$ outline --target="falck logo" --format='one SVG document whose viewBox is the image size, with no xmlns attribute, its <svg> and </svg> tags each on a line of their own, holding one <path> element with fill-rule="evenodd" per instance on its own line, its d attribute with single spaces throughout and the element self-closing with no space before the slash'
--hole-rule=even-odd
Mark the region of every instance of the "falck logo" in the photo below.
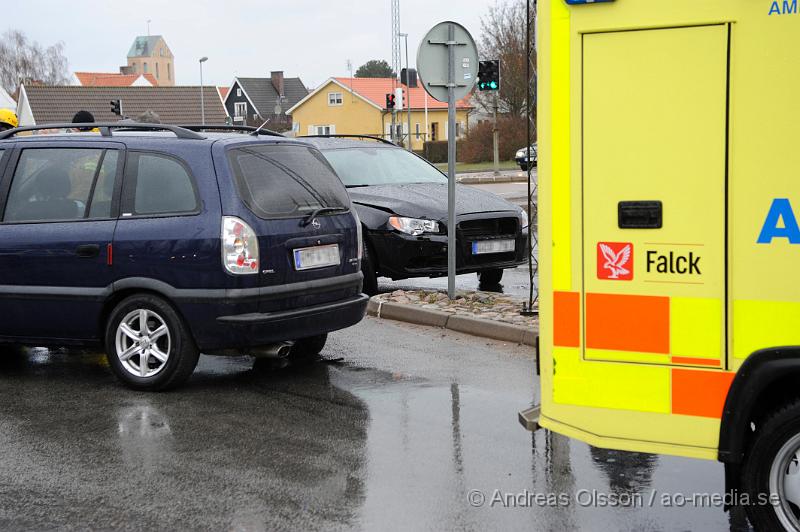
<svg viewBox="0 0 800 532">
<path fill-rule="evenodd" d="M 315 229 L 320 229 L 321 227 L 321 223 L 316 219 L 314 219 L 311 223 L 312 227 Z"/>
<path fill-rule="evenodd" d="M 633 243 L 620 243 L 602 242 L 598 243 L 597 264 L 597 274 L 599 279 L 606 280 L 633 280 Z"/>
</svg>

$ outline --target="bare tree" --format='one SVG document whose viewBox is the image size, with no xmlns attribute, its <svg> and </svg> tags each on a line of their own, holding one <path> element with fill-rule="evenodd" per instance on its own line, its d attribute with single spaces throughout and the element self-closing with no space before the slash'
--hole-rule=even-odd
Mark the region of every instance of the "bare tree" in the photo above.
<svg viewBox="0 0 800 532">
<path fill-rule="evenodd" d="M 500 112 L 516 115 L 526 114 L 526 101 L 528 89 L 526 41 L 527 25 L 525 0 L 503 0 L 503 2 L 490 7 L 487 15 L 481 19 L 481 36 L 479 42 L 480 57 L 485 60 L 499 59 L 501 64 L 501 87 L 498 95 Z M 492 111 L 494 95 L 489 92 L 477 92 L 477 102 L 487 111 Z M 528 0 L 531 5 L 531 12 L 535 13 L 535 0 Z"/>
<path fill-rule="evenodd" d="M 6 91 L 13 93 L 22 81 L 37 81 L 52 85 L 61 85 L 70 83 L 70 74 L 67 60 L 64 54 L 64 43 L 60 42 L 45 48 L 37 42 L 29 40 L 25 34 L 18 30 L 11 29 L 5 32 L 0 39 L 0 84 Z"/>
</svg>

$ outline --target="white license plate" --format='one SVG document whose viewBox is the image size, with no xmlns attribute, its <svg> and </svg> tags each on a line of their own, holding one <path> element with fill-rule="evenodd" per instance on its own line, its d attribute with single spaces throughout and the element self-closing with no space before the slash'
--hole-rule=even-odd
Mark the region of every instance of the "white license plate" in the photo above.
<svg viewBox="0 0 800 532">
<path fill-rule="evenodd" d="M 295 269 L 298 271 L 314 269 L 338 265 L 340 264 L 340 256 L 338 244 L 328 245 L 297 249 L 293 250 L 294 255 Z"/>
<path fill-rule="evenodd" d="M 515 240 L 507 239 L 503 240 L 496 240 L 476 241 L 472 243 L 472 254 L 475 255 L 500 253 L 515 252 Z"/>
</svg>

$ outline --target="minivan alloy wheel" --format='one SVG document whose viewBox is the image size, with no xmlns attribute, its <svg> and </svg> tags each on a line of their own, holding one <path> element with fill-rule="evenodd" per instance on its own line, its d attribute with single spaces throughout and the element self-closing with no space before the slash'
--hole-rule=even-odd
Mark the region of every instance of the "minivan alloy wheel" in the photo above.
<svg viewBox="0 0 800 532">
<path fill-rule="evenodd" d="M 800 530 L 800 434 L 797 434 L 783 445 L 776 455 L 771 468 L 769 479 L 769 492 L 778 496 L 779 504 L 775 510 L 782 525 L 788 530 Z"/>
<path fill-rule="evenodd" d="M 138 377 L 152 377 L 162 371 L 166 365 L 170 355 L 172 346 L 172 341 L 168 326 L 163 318 L 157 313 L 148 309 L 138 309 L 128 313 L 120 322 L 117 328 L 115 346 L 117 355 L 123 368 L 132 375 Z"/>
</svg>

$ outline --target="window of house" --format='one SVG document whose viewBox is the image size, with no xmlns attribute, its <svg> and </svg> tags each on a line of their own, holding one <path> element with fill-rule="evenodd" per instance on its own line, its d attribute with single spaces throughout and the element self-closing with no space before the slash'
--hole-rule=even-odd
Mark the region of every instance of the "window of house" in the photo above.
<svg viewBox="0 0 800 532">
<path fill-rule="evenodd" d="M 237 89 L 236 93 L 237 97 L 241 97 L 242 96 L 242 92 L 241 88 L 237 88 Z"/>
<path fill-rule="evenodd" d="M 329 106 L 338 106 L 343 105 L 343 94 L 340 92 L 333 92 L 328 94 Z"/>
<path fill-rule="evenodd" d="M 96 210 L 92 205 L 90 217 L 110 217 L 111 195 L 109 193 L 107 209 L 99 203 L 104 201 L 103 193 L 110 188 L 113 194 L 114 178 L 116 174 L 118 154 L 116 150 L 51 148 L 45 149 L 27 149 L 22 152 L 13 179 L 4 216 L 5 222 L 76 220 L 85 218 L 90 207 L 90 197 L 99 204 Z"/>
<path fill-rule="evenodd" d="M 416 123 L 415 128 L 415 137 L 418 141 L 420 137 L 420 126 L 422 126 L 418 123 Z"/>
<path fill-rule="evenodd" d="M 197 211 L 199 207 L 197 196 L 192 179 L 184 166 L 174 158 L 157 154 L 133 152 L 129 154 L 125 172 L 123 215 L 146 215 L 183 214 Z"/>
<path fill-rule="evenodd" d="M 133 70 L 134 73 L 138 73 L 138 66 L 135 62 L 132 66 Z"/>
<path fill-rule="evenodd" d="M 310 126 L 312 136 L 313 135 L 331 135 L 335 134 L 335 125 L 317 125 L 315 126 Z"/>
<path fill-rule="evenodd" d="M 456 129 L 455 133 L 456 137 L 460 137 L 461 135 L 461 126 L 462 124 L 460 122 L 456 122 Z"/>
<path fill-rule="evenodd" d="M 143 71 L 145 74 L 148 73 L 148 64 L 149 63 L 145 62 L 143 64 Z"/>
<path fill-rule="evenodd" d="M 171 80 L 171 64 L 169 63 L 167 63 L 167 70 L 168 80 Z"/>
<path fill-rule="evenodd" d="M 159 70 L 159 65 L 157 62 L 155 65 L 155 75 L 156 79 L 159 79 L 160 69 Z"/>
<path fill-rule="evenodd" d="M 234 102 L 234 111 L 235 117 L 241 118 L 247 116 L 247 102 Z"/>
</svg>

